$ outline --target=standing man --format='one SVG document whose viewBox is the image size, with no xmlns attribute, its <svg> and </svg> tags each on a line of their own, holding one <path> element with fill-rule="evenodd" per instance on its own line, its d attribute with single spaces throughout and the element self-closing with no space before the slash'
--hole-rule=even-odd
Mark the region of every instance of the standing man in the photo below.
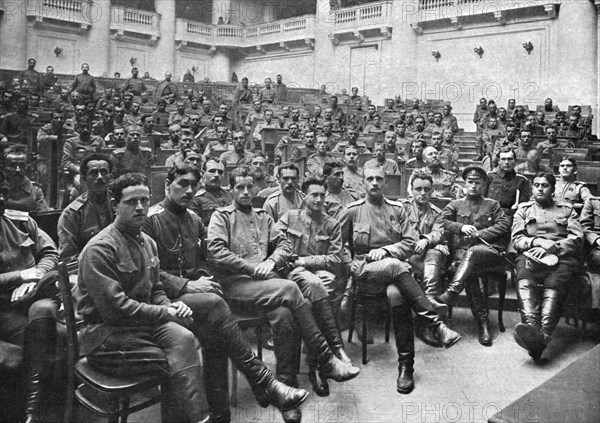
<svg viewBox="0 0 600 423">
<path fill-rule="evenodd" d="M 451 201 L 444 209 L 442 213 L 446 233 L 452 236 L 451 247 L 453 259 L 459 263 L 450 284 L 444 293 L 436 299 L 440 302 L 450 306 L 454 306 L 462 289 L 466 288 L 467 296 L 474 317 L 478 327 L 478 339 L 480 344 L 486 346 L 492 346 L 492 337 L 489 331 L 489 310 L 478 280 L 478 275 L 490 269 L 505 264 L 499 252 L 505 249 L 506 244 L 502 240 L 510 230 L 509 220 L 497 201 L 486 198 L 482 195 L 487 177 L 485 170 L 476 166 L 469 166 L 463 170 L 462 176 L 466 184 L 466 198 Z"/>
<path fill-rule="evenodd" d="M 9 187 L 4 173 L 0 170 L 0 244 L 2 248 L 2 259 L 0 263 L 0 301 L 2 312 L 0 316 L 0 339 L 3 347 L 1 351 L 3 362 L 16 359 L 9 356 L 11 350 L 4 348 L 4 343 L 22 346 L 24 355 L 23 388 L 25 403 L 25 415 L 22 421 L 26 423 L 34 423 L 42 420 L 41 404 L 50 387 L 53 371 L 57 337 L 55 320 L 59 305 L 46 290 L 54 285 L 56 279 L 50 272 L 57 266 L 58 256 L 55 244 L 46 233 L 42 231 L 27 213 L 6 209 Z"/>
<path fill-rule="evenodd" d="M 111 154 L 110 160 L 112 164 L 113 179 L 117 179 L 120 176 L 126 173 L 142 173 L 150 178 L 150 169 L 154 164 L 154 159 L 151 148 L 140 146 L 141 140 L 141 129 L 137 126 L 129 126 L 127 129 L 127 139 L 125 147 L 114 150 Z"/>
<path fill-rule="evenodd" d="M 36 60 L 31 57 L 28 61 L 28 65 L 27 69 L 22 72 L 20 76 L 21 82 L 28 81 L 32 91 L 37 93 L 41 87 L 41 75 L 35 68 L 36 64 Z"/>
<path fill-rule="evenodd" d="M 172 77 L 172 72 L 165 72 L 165 79 L 157 84 L 155 95 L 155 99 L 160 99 L 164 97 L 172 95 L 176 98 L 179 96 L 178 89 L 177 85 L 171 81 Z"/>
<path fill-rule="evenodd" d="M 125 93 L 130 93 L 136 96 L 140 96 L 142 93 L 147 91 L 146 86 L 143 80 L 138 77 L 139 71 L 137 67 L 133 67 L 131 73 L 132 71 L 132 77 L 127 80 L 123 86 L 122 91 Z"/>
<path fill-rule="evenodd" d="M 259 99 L 261 103 L 266 103 L 270 104 L 274 103 L 275 95 L 275 91 L 272 86 L 272 82 L 271 78 L 266 78 L 264 87 L 260 90 L 259 95 Z"/>
<path fill-rule="evenodd" d="M 409 273 L 410 267 L 406 262 L 413 253 L 414 246 L 418 237 L 416 232 L 410 224 L 403 206 L 384 197 L 383 192 L 387 183 L 385 171 L 381 168 L 368 168 L 364 170 L 365 198 L 349 205 L 347 214 L 342 221 L 342 233 L 343 241 L 348 243 L 352 259 L 351 271 L 360 288 L 366 292 L 375 294 L 386 292 L 390 308 L 398 353 L 399 371 L 397 382 L 397 392 L 408 395 L 414 388 L 414 336 L 412 312 L 416 312 L 436 334 L 439 340 L 447 349 L 459 341 L 460 335 L 445 326 L 434 310 L 416 281 Z"/>
<path fill-rule="evenodd" d="M 273 327 L 275 356 L 277 360 L 277 378 L 289 386 L 298 386 L 298 356 L 300 352 L 300 336 L 315 359 L 324 378 L 330 378 L 340 382 L 352 379 L 360 373 L 359 369 L 335 356 L 319 329 L 308 304 L 297 285 L 292 281 L 280 279 L 276 271 L 285 267 L 290 260 L 292 246 L 284 234 L 274 229 L 273 219 L 263 210 L 251 208 L 254 195 L 253 179 L 246 168 L 237 168 L 230 175 L 230 184 L 234 201 L 232 205 L 218 210 L 213 214 L 208 230 L 208 249 L 209 259 L 222 275 L 220 282 L 226 297 L 232 304 L 257 306 L 264 310 Z M 300 410 L 294 409 L 283 414 L 285 422 L 301 422 Z M 270 244 L 271 255 L 266 252 Z"/>
<path fill-rule="evenodd" d="M 260 404 L 264 406 L 272 404 L 284 411 L 298 406 L 309 394 L 305 391 L 288 387 L 275 379 L 273 375 L 256 356 L 245 340 L 242 333 L 222 295 L 219 284 L 211 277 L 206 277 L 203 244 L 206 240 L 206 230 L 200 218 L 189 209 L 200 181 L 200 173 L 197 168 L 187 165 L 177 165 L 169 170 L 165 183 L 166 195 L 165 200 L 151 207 L 142 230 L 155 241 L 161 266 L 160 277 L 168 297 L 186 303 L 193 312 L 194 324 L 190 329 L 200 341 L 203 348 L 205 387 L 212 422 L 229 422 L 231 418 L 228 397 L 228 356 L 247 378 Z"/>
<path fill-rule="evenodd" d="M 286 103 L 287 101 L 287 87 L 282 81 L 282 74 L 281 76 L 280 74 L 276 76 L 276 84 L 274 88 L 274 94 L 273 99 L 275 103 Z"/>
<path fill-rule="evenodd" d="M 82 98 L 79 102 L 79 105 L 88 100 L 93 100 L 96 90 L 96 84 L 95 80 L 89 73 L 89 66 L 87 63 L 83 63 L 81 66 L 82 73 L 76 76 L 68 91 L 68 95 L 76 91 Z"/>
<path fill-rule="evenodd" d="M 514 247 L 518 254 L 516 266 L 516 274 L 519 304 L 522 323 L 516 324 L 514 336 L 517 343 L 526 350 L 537 363 L 546 347 L 551 341 L 551 337 L 560 317 L 560 310 L 580 265 L 578 258 L 582 250 L 584 234 L 572 204 L 554 201 L 552 197 L 555 187 L 555 176 L 550 173 L 539 173 L 534 176 L 532 187 L 533 200 L 520 205 L 514 217 L 512 232 Z M 543 284 L 541 294 L 537 284 Z"/>
<path fill-rule="evenodd" d="M 236 87 L 233 96 L 233 101 L 237 103 L 247 104 L 251 104 L 253 101 L 253 95 L 252 91 L 248 88 L 248 82 L 249 82 L 247 77 L 243 77 L 240 86 Z"/>
<path fill-rule="evenodd" d="M 302 209 L 290 210 L 281 217 L 275 225 L 275 230 L 285 234 L 292 245 L 292 254 L 298 258 L 291 264 L 292 269 L 287 277 L 297 284 L 305 298 L 310 301 L 314 318 L 334 354 L 347 363 L 352 363 L 344 349 L 344 345 L 328 295 L 338 290 L 339 278 L 342 274 L 341 263 L 342 243 L 340 222 L 325 213 L 324 209 L 326 190 L 324 180 L 308 177 L 301 186 L 305 197 L 305 204 Z M 309 378 L 318 396 L 329 396 L 329 386 L 326 378 L 319 372 L 315 357 L 309 354 L 306 359 L 309 366 Z"/>
</svg>

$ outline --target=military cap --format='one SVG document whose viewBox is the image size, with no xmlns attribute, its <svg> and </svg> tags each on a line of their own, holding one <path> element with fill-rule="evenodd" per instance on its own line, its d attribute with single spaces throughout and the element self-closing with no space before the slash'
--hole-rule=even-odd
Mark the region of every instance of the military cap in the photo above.
<svg viewBox="0 0 600 423">
<path fill-rule="evenodd" d="M 475 177 L 480 178 L 485 180 L 487 178 L 487 174 L 485 170 L 482 168 L 478 166 L 468 166 L 463 170 L 462 174 L 462 178 L 465 180 L 469 177 Z"/>
</svg>

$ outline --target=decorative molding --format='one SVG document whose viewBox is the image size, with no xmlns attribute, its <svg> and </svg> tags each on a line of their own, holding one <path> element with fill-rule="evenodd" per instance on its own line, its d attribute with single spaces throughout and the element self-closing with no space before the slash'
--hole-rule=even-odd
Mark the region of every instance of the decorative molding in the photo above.
<svg viewBox="0 0 600 423">
<path fill-rule="evenodd" d="M 290 49 L 289 45 L 285 42 L 280 42 L 279 45 L 283 50 L 290 51 Z"/>
<path fill-rule="evenodd" d="M 122 40 L 124 37 L 124 30 L 117 30 L 112 34 L 112 38 L 115 40 Z"/>
<path fill-rule="evenodd" d="M 305 44 L 309 49 L 314 50 L 315 48 L 315 40 L 310 38 L 308 38 L 304 40 L 305 42 Z"/>
<path fill-rule="evenodd" d="M 450 22 L 453 27 L 457 30 L 461 30 L 463 29 L 463 25 L 460 21 L 458 16 L 455 16 L 450 18 Z"/>
<path fill-rule="evenodd" d="M 523 48 L 527 51 L 528 55 L 530 55 L 534 48 L 533 44 L 529 41 L 525 43 L 523 43 Z"/>
<path fill-rule="evenodd" d="M 179 40 L 180 41 L 176 41 L 175 46 L 176 50 L 180 51 L 186 47 L 187 47 L 188 43 L 187 41 Z"/>
<path fill-rule="evenodd" d="M 265 46 L 259 45 L 257 47 L 256 45 L 256 50 L 261 53 L 264 54 L 268 53 L 267 52 L 264 47 Z"/>
<path fill-rule="evenodd" d="M 328 36 L 334 46 L 338 46 L 340 43 L 339 37 L 338 39 L 335 34 L 329 34 Z"/>
<path fill-rule="evenodd" d="M 156 35 L 152 35 L 149 39 L 148 41 L 148 45 L 151 46 L 155 46 L 158 42 L 159 38 L 160 37 Z"/>
<path fill-rule="evenodd" d="M 474 48 L 474 52 L 479 55 L 479 56 L 481 59 L 485 51 L 481 46 Z"/>
<path fill-rule="evenodd" d="M 392 38 L 392 27 L 385 26 L 380 28 L 381 35 L 386 39 L 388 39 L 388 40 Z"/>
<path fill-rule="evenodd" d="M 423 27 L 418 24 L 410 24 L 414 32 L 418 35 L 423 35 L 424 31 Z"/>
<path fill-rule="evenodd" d="M 557 14 L 556 9 L 556 5 L 554 4 L 546 4 L 545 6 L 544 4 L 544 9 L 549 18 L 552 19 L 556 18 Z"/>
<path fill-rule="evenodd" d="M 363 32 L 359 30 L 357 30 L 353 32 L 354 36 L 354 38 L 358 40 L 359 43 L 361 43 L 365 41 L 365 38 Z"/>
<path fill-rule="evenodd" d="M 437 63 L 441 57 L 441 53 L 438 51 L 432 51 L 432 55 L 436 60 Z"/>
<path fill-rule="evenodd" d="M 506 25 L 507 21 L 504 11 L 495 11 L 494 14 L 495 19 L 502 25 Z"/>
<path fill-rule="evenodd" d="M 217 49 L 216 45 L 211 45 L 209 49 L 208 50 L 208 54 L 211 55 L 212 55 L 216 53 Z"/>
</svg>

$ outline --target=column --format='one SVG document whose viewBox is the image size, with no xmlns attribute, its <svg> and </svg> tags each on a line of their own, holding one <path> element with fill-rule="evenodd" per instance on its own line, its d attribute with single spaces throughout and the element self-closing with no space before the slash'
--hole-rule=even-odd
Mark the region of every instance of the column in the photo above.
<svg viewBox="0 0 600 423">
<path fill-rule="evenodd" d="M 79 73 L 80 63 L 87 62 L 90 66 L 90 73 L 94 75 L 101 75 L 105 73 L 110 76 L 110 40 L 109 36 L 110 32 L 111 8 L 110 0 L 96 0 L 92 3 L 84 2 L 84 10 L 87 10 L 86 14 L 92 21 L 87 41 L 85 35 L 80 39 L 80 46 L 79 59 L 75 65 L 75 73 Z"/>
<path fill-rule="evenodd" d="M 153 75 L 160 80 L 166 71 L 175 72 L 175 49 L 176 3 L 174 0 L 155 0 L 155 11 L 160 14 L 160 22 L 159 26 L 160 32 L 160 38 L 155 47 L 149 50 L 149 62 L 151 66 Z M 179 80 L 181 76 L 173 74 L 173 81 Z"/>
<path fill-rule="evenodd" d="M 27 45 L 27 36 L 26 11 L 28 2 L 24 1 L 4 1 L 4 13 L 0 19 L 0 38 L 2 45 L 0 49 L 0 68 L 7 69 L 25 69 L 27 66 L 27 49 L 22 47 Z"/>
</svg>

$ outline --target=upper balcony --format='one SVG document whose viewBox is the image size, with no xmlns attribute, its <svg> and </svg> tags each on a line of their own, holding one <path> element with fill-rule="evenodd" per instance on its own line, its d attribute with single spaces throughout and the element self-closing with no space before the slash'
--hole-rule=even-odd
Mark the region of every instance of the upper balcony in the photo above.
<svg viewBox="0 0 600 423">
<path fill-rule="evenodd" d="M 299 42 L 305 45 L 314 46 L 314 15 L 306 15 L 300 17 L 253 26 L 219 25 L 212 25 L 184 19 L 177 19 L 175 39 L 180 49 L 190 43 L 209 46 L 212 52 L 218 47 L 239 48 L 255 48 L 259 51 L 266 52 L 266 47 L 271 45 L 288 50 Z"/>
<path fill-rule="evenodd" d="M 34 17 L 36 25 L 44 22 L 57 23 L 63 25 L 66 23 L 78 28 L 82 31 L 88 30 L 92 24 L 91 16 L 94 12 L 90 7 L 90 0 L 28 0 L 26 13 L 28 17 Z"/>
<path fill-rule="evenodd" d="M 343 8 L 333 11 L 333 31 L 329 36 L 333 44 L 337 45 L 342 41 L 346 39 L 356 39 L 362 42 L 366 37 L 375 36 L 382 36 L 390 40 L 392 33 L 392 14 L 393 0 L 385 0 L 351 7 Z"/>
<path fill-rule="evenodd" d="M 121 38 L 127 34 L 148 37 L 151 44 L 155 44 L 160 37 L 160 31 L 159 27 L 160 21 L 160 14 L 153 12 L 139 9 L 129 8 L 121 6 L 111 6 L 111 12 L 110 29 L 116 38 Z"/>
<path fill-rule="evenodd" d="M 514 22 L 521 22 L 530 20 L 551 19 L 556 17 L 561 0 L 504 0 L 500 1 L 494 0 L 419 0 L 416 22 L 412 24 L 413 29 L 419 34 L 423 33 L 425 29 L 434 28 L 438 29 L 447 26 L 452 26 L 458 29 L 463 29 L 463 25 L 472 23 L 477 24 L 493 23 L 503 25 L 509 21 Z"/>
</svg>

